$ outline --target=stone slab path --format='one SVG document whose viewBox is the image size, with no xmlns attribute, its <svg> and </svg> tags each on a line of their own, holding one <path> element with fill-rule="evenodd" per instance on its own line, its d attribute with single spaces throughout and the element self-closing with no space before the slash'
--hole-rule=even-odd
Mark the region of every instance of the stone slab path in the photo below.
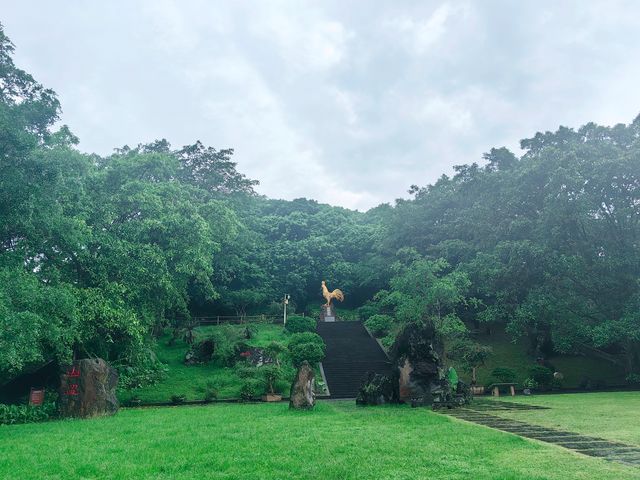
<svg viewBox="0 0 640 480">
<path fill-rule="evenodd" d="M 441 413 L 460 419 L 524 437 L 563 447 L 582 454 L 628 465 L 640 467 L 640 447 L 619 442 L 527 423 L 497 416 L 487 412 L 522 410 L 531 410 L 548 409 L 543 407 L 500 401 L 491 402 L 479 402 L 463 408 L 444 410 L 440 410 Z"/>
</svg>

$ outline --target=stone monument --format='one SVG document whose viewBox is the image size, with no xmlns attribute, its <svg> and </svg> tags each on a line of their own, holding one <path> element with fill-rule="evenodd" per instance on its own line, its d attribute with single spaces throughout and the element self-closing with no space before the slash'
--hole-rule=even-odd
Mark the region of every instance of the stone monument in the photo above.
<svg viewBox="0 0 640 480">
<path fill-rule="evenodd" d="M 314 381 L 315 377 L 314 372 L 309 363 L 305 360 L 298 370 L 290 391 L 290 399 L 289 408 L 296 409 L 312 409 L 315 405 Z"/>
<path fill-rule="evenodd" d="M 118 411 L 119 405 L 116 395 L 116 389 L 118 381 L 118 372 L 101 358 L 76 360 L 61 373 L 60 390 L 60 412 L 63 417 L 79 417 L 84 418 L 105 415 L 113 415 Z"/>
</svg>

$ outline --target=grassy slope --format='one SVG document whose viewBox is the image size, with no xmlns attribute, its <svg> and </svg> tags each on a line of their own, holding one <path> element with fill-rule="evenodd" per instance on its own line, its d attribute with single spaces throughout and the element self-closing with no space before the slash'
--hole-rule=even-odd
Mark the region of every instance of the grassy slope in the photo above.
<svg viewBox="0 0 640 480">
<path fill-rule="evenodd" d="M 477 373 L 479 385 L 489 385 L 491 381 L 490 377 L 492 370 L 496 367 L 508 367 L 514 369 L 517 373 L 517 382 L 521 383 L 528 375 L 529 370 L 534 364 L 535 359 L 526 354 L 526 345 L 521 341 L 514 343 L 506 333 L 498 331 L 488 335 L 480 335 L 475 338 L 478 342 L 492 347 L 493 353 L 485 365 L 479 369 Z M 587 377 L 594 381 L 602 381 L 606 385 L 625 385 L 624 372 L 621 368 L 599 359 L 581 356 L 563 355 L 558 355 L 548 359 L 564 375 L 563 388 L 578 388 L 583 377 Z M 469 374 L 463 373 L 463 379 L 468 380 Z"/>
<path fill-rule="evenodd" d="M 233 368 L 220 366 L 213 362 L 206 365 L 185 366 L 183 362 L 188 346 L 180 340 L 172 346 L 166 345 L 170 337 L 168 335 L 159 339 L 156 351 L 158 358 L 167 365 L 168 371 L 166 377 L 158 384 L 129 391 L 119 391 L 120 400 L 125 400 L 137 395 L 144 402 L 167 402 L 173 394 L 185 394 L 188 400 L 202 400 L 207 386 L 217 389 L 219 398 L 238 398 L 242 380 L 237 377 Z M 256 324 L 256 335 L 246 342 L 253 346 L 265 346 L 274 340 L 286 343 L 287 335 L 283 330 L 282 326 L 267 324 Z M 196 332 L 197 336 L 203 336 L 217 327 L 202 327 Z M 286 380 L 281 387 L 288 387 Z M 244 328 L 238 325 L 238 329 Z"/>
<path fill-rule="evenodd" d="M 517 396 L 505 400 L 550 407 L 550 410 L 538 410 L 513 412 L 495 411 L 494 414 L 542 425 L 625 442 L 640 445 L 640 392 L 607 392 L 597 393 L 590 393 L 580 394 Z"/>
<path fill-rule="evenodd" d="M 469 424 L 422 409 L 395 406 L 360 408 L 345 402 L 323 402 L 312 412 L 289 411 L 286 404 L 218 404 L 200 407 L 153 408 L 123 410 L 115 417 L 81 421 L 74 420 L 15 426 L 0 426 L 0 478 L 41 479 L 95 478 L 108 479 L 185 479 L 198 478 L 227 479 L 251 478 L 268 479 L 296 478 L 319 479 L 406 479 L 429 478 L 458 479 L 591 479 L 596 478 L 639 479 L 640 470 L 571 453 L 558 447 L 548 446 L 508 434 Z"/>
</svg>

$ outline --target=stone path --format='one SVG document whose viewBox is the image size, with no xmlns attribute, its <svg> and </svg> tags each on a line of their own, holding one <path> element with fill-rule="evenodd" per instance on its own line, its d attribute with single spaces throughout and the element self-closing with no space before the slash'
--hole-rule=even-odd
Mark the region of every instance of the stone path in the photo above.
<svg viewBox="0 0 640 480">
<path fill-rule="evenodd" d="M 499 401 L 493 402 L 478 402 L 463 408 L 444 410 L 439 412 L 453 417 L 524 437 L 560 446 L 588 456 L 598 457 L 628 465 L 640 467 L 640 447 L 623 443 L 537 425 L 515 420 L 500 417 L 486 412 L 512 410 L 537 410 L 548 409 L 543 407 Z"/>
</svg>

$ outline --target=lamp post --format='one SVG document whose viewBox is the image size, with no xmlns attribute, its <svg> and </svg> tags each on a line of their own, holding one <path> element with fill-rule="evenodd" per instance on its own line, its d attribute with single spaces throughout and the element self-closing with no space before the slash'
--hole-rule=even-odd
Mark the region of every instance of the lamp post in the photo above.
<svg viewBox="0 0 640 480">
<path fill-rule="evenodd" d="M 289 294 L 285 294 L 284 296 L 283 303 L 283 324 L 286 325 L 287 317 L 287 306 L 289 302 L 290 295 Z"/>
</svg>

